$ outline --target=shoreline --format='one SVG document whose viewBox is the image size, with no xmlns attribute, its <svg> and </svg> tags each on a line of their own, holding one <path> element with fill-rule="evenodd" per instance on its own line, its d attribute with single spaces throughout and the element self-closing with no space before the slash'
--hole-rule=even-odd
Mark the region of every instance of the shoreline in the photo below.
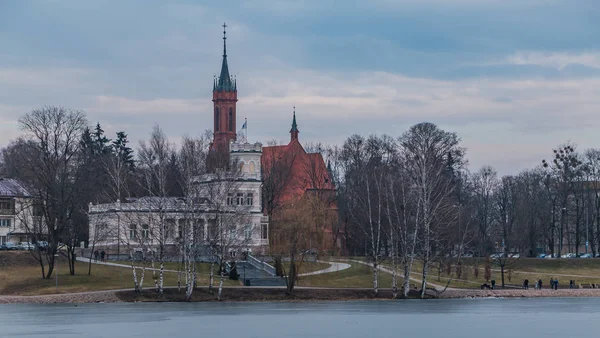
<svg viewBox="0 0 600 338">
<path fill-rule="evenodd" d="M 370 289 L 297 288 L 292 296 L 286 296 L 283 288 L 224 288 L 221 302 L 311 302 L 334 301 L 371 300 L 375 301 L 392 300 L 391 289 L 381 289 L 377 297 L 372 297 Z M 186 302 L 184 298 L 184 292 L 179 293 L 174 289 L 164 289 L 165 295 L 161 298 L 153 289 L 147 289 L 141 294 L 137 294 L 130 290 L 114 290 L 29 296 L 7 295 L 0 295 L 0 304 L 71 304 L 104 303 L 162 302 Z M 561 298 L 584 297 L 600 297 L 600 289 L 565 289 L 553 290 L 547 289 L 537 290 L 531 289 L 527 290 L 519 289 L 491 290 L 452 289 L 436 295 L 435 292 L 428 292 L 430 299 L 517 298 Z M 215 295 L 208 292 L 207 287 L 194 290 L 192 302 L 218 302 Z M 409 299 L 419 299 L 417 291 L 411 293 Z"/>
</svg>

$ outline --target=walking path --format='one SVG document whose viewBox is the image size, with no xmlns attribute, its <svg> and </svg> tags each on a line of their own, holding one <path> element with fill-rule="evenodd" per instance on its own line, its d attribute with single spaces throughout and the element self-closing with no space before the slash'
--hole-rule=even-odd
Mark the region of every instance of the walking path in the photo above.
<svg viewBox="0 0 600 338">
<path fill-rule="evenodd" d="M 96 261 L 92 260 L 93 265 L 94 264 L 112 266 L 118 267 L 131 268 L 131 265 L 107 262 L 100 261 Z M 76 257 L 76 260 L 79 261 L 87 263 L 91 262 L 89 258 L 77 257 Z M 147 266 L 146 270 L 153 271 L 160 271 L 160 268 L 148 268 Z M 162 271 L 169 272 L 174 272 L 176 273 L 180 271 L 174 270 L 165 269 Z M 141 269 L 143 268 L 139 266 L 135 266 L 135 268 Z"/>
<path fill-rule="evenodd" d="M 321 261 L 320 260 L 316 262 L 330 264 L 330 267 L 329 267 L 325 269 L 306 273 L 303 273 L 298 275 L 299 277 L 329 273 L 334 272 L 345 270 L 351 267 L 351 265 L 346 263 L 336 262 L 332 262 L 334 261 L 329 262 Z"/>
<path fill-rule="evenodd" d="M 350 264 L 338 262 L 333 262 L 317 261 L 323 263 L 330 264 L 330 267 L 321 270 L 300 274 L 298 275 L 301 277 L 306 276 L 323 274 L 333 272 L 341 271 L 350 268 L 351 266 Z M 91 260 L 93 264 L 112 266 L 118 267 L 131 268 L 131 265 L 122 264 L 116 263 Z M 91 258 L 77 257 L 76 260 L 82 262 L 89 263 Z M 146 268 L 146 270 L 153 271 L 160 271 L 160 268 Z M 165 272 L 173 272 L 177 273 L 179 271 L 175 270 L 164 269 Z M 137 269 L 142 267 L 136 266 Z"/>
<path fill-rule="evenodd" d="M 447 287 L 429 282 L 427 282 L 427 284 L 433 287 L 436 291 L 440 292 L 446 290 L 461 290 L 455 288 Z M 372 267 L 371 263 L 369 263 L 357 260 L 348 259 L 344 259 L 342 260 L 357 263 L 371 267 Z M 389 269 L 380 265 L 379 266 L 379 270 L 391 274 L 393 273 L 392 269 Z M 414 282 L 421 283 L 421 280 L 410 276 L 410 280 Z M 403 277 L 400 274 L 399 277 Z"/>
</svg>

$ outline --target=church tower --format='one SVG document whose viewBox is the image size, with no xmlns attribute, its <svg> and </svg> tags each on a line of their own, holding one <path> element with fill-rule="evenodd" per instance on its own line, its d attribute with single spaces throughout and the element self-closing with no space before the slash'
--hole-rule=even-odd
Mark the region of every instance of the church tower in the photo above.
<svg viewBox="0 0 600 338">
<path fill-rule="evenodd" d="M 236 81 L 230 76 L 227 62 L 226 43 L 226 29 L 227 25 L 224 22 L 223 41 L 224 45 L 221 71 L 219 77 L 214 79 L 213 88 L 214 118 L 214 132 L 212 149 L 219 151 L 229 152 L 229 147 L 230 141 L 236 139 L 236 112 L 237 92 Z"/>
<path fill-rule="evenodd" d="M 292 126 L 290 131 L 291 139 L 290 137 L 290 142 L 295 141 L 293 140 L 298 140 L 298 136 L 299 132 L 297 125 L 295 111 L 295 106 L 294 108 L 293 115 L 293 119 Z"/>
</svg>

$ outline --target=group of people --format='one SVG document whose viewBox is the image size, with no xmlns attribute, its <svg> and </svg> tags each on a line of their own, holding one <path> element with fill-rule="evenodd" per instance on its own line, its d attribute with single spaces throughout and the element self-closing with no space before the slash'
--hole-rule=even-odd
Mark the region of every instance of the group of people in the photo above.
<svg viewBox="0 0 600 338">
<path fill-rule="evenodd" d="M 558 279 L 551 278 L 549 282 L 549 286 L 551 290 L 552 289 L 557 290 L 559 285 Z M 538 279 L 535 284 L 535 289 L 540 291 L 543 287 L 543 283 L 542 279 Z M 528 286 L 529 282 L 526 278 L 523 283 L 523 285 L 524 289 L 528 289 Z M 574 281 L 570 281 L 573 282 L 574 284 Z"/>
<path fill-rule="evenodd" d="M 94 252 L 94 258 L 97 263 L 100 257 L 100 261 L 104 262 L 108 257 L 108 254 L 103 250 L 99 252 L 100 251 L 96 250 Z"/>
</svg>

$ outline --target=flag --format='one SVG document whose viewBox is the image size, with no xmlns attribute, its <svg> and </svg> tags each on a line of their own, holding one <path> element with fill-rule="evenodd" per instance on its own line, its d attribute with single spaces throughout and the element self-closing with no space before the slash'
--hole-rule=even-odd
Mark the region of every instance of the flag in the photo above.
<svg viewBox="0 0 600 338">
<path fill-rule="evenodd" d="M 247 129 L 247 120 L 246 120 L 243 125 L 241 129 L 244 130 L 242 129 Z"/>
</svg>

